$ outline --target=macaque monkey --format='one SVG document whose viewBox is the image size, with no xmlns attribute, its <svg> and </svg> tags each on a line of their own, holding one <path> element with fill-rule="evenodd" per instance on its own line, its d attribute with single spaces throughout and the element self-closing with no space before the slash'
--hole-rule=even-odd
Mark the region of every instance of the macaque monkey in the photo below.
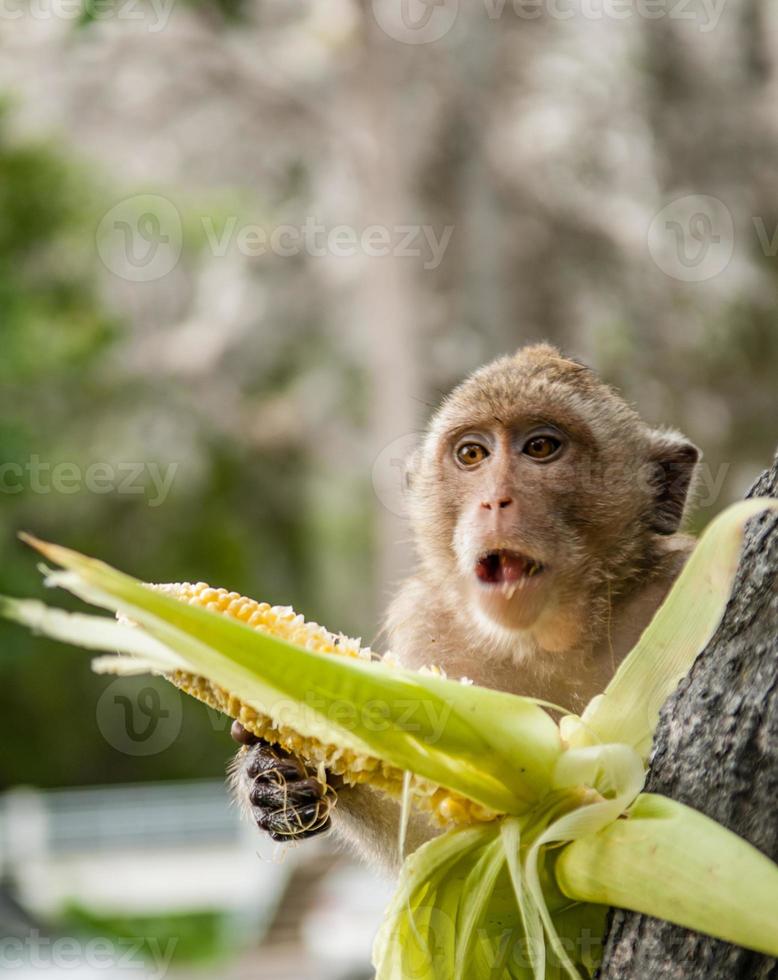
<svg viewBox="0 0 778 980">
<path fill-rule="evenodd" d="M 604 687 L 652 617 L 687 559 L 692 540 L 679 532 L 700 452 L 678 432 L 652 428 L 589 368 L 542 343 L 501 358 L 475 372 L 448 396 L 433 418 L 408 472 L 410 512 L 418 561 L 417 572 L 402 585 L 387 614 L 387 636 L 393 656 L 405 667 L 440 666 L 450 678 L 468 677 L 480 685 L 536 697 L 577 713 Z M 385 867 L 397 866 L 399 808 L 367 787 L 325 786 L 297 760 L 256 739 L 236 724 L 232 734 L 245 744 L 234 764 L 234 782 L 260 827 L 277 839 L 309 837 L 330 827 L 314 820 L 322 794 L 338 793 L 330 824 L 367 860 Z M 408 829 L 406 852 L 439 832 L 417 815 Z"/>
</svg>

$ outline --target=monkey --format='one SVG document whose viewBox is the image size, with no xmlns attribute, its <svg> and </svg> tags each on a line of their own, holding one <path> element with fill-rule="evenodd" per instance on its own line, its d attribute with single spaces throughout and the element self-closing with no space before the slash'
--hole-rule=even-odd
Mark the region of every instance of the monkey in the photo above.
<svg viewBox="0 0 778 980">
<path fill-rule="evenodd" d="M 540 699 L 569 712 L 580 712 L 592 696 L 602 691 L 667 594 L 692 550 L 693 539 L 681 531 L 701 451 L 676 430 L 650 427 L 624 399 L 588 367 L 547 344 L 535 344 L 485 365 L 456 387 L 438 409 L 408 467 L 408 501 L 417 559 L 416 571 L 400 587 L 386 614 L 386 631 L 393 657 L 405 668 L 435 665 L 454 678 L 466 677 L 480 685 Z M 396 871 L 401 858 L 397 853 L 399 807 L 364 786 L 345 787 L 329 776 L 325 784 L 301 762 L 253 737 L 236 723 L 232 735 L 244 744 L 234 763 L 233 782 L 259 826 L 277 840 L 302 839 L 332 830 L 365 860 L 385 870 Z M 406 832 L 407 852 L 441 831 L 414 815 Z M 337 795 L 336 806 L 321 811 L 322 798 Z"/>
</svg>

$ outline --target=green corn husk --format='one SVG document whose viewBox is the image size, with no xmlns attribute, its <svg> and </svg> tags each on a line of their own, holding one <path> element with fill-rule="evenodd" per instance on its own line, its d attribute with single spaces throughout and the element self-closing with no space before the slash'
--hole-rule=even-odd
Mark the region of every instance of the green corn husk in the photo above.
<svg viewBox="0 0 778 980">
<path fill-rule="evenodd" d="M 138 623 L 137 629 L 101 617 L 73 616 L 35 602 L 3 599 L 0 612 L 40 632 L 94 649 L 115 649 L 127 655 L 112 662 L 117 673 L 143 668 L 174 678 L 180 673 L 205 678 L 260 714 L 312 741 L 350 751 L 364 760 L 379 760 L 399 773 L 395 781 L 400 787 L 406 770 L 434 785 L 442 786 L 496 813 L 524 813 L 542 796 L 562 747 L 558 728 L 546 712 L 530 700 L 425 674 L 353 658 L 327 656 L 254 629 L 239 621 L 177 600 L 99 562 L 58 546 L 30 540 L 44 556 L 69 570 L 48 575 L 49 582 Z M 343 706 L 354 705 L 359 709 L 345 720 Z M 422 786 L 419 800 L 430 797 L 430 786 Z M 110 661 L 101 657 L 100 670 L 112 669 Z"/>
<path fill-rule="evenodd" d="M 375 944 L 377 980 L 486 980 L 495 976 L 536 980 L 593 975 L 607 906 L 612 903 L 663 918 L 778 957 L 778 867 L 764 855 L 709 819 L 664 798 L 642 794 L 646 757 L 662 704 L 715 630 L 730 592 L 746 520 L 778 502 L 753 499 L 733 506 L 711 524 L 659 612 L 604 692 L 590 703 L 581 718 L 564 717 L 560 729 L 532 700 L 301 647 L 213 611 L 180 602 L 101 563 L 56 546 L 33 542 L 47 557 L 68 570 L 49 574 L 47 581 L 132 621 L 135 627 L 103 617 L 63 613 L 40 603 L 3 599 L 0 612 L 48 635 L 93 649 L 121 651 L 119 656 L 100 659 L 101 669 L 151 671 L 170 677 L 200 678 L 206 690 L 219 690 L 307 740 L 376 763 L 410 788 L 410 805 L 418 805 L 421 783 L 442 788 L 503 816 L 445 833 L 417 850 L 405 863 L 397 892 Z M 360 709 L 378 700 L 389 706 L 381 730 L 367 723 Z M 331 712 L 344 701 L 357 707 L 356 722 L 344 726 Z M 407 704 L 415 705 L 414 727 L 407 725 Z"/>
<path fill-rule="evenodd" d="M 642 794 L 629 812 L 627 819 L 617 820 L 593 835 L 580 839 L 563 850 L 556 864 L 556 882 L 564 894 L 574 900 L 626 907 L 775 957 L 778 946 L 778 867 L 754 847 L 695 810 L 660 795 Z"/>
</svg>

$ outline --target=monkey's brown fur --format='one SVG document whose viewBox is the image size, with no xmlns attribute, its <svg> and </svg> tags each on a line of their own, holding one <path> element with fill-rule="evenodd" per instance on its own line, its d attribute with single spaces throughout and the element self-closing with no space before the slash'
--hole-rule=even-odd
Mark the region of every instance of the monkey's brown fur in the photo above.
<svg viewBox="0 0 778 980">
<path fill-rule="evenodd" d="M 681 568 L 690 548 L 690 539 L 677 533 L 699 451 L 677 433 L 649 428 L 624 400 L 587 368 L 545 344 L 529 347 L 480 369 L 449 395 L 432 421 L 410 472 L 410 505 L 419 560 L 419 572 L 405 583 L 390 607 L 387 620 L 391 648 L 403 663 L 413 667 L 432 660 L 453 676 L 463 673 L 479 683 L 545 698 L 576 710 L 598 692 L 647 622 Z M 472 563 L 479 552 L 490 546 L 511 548 L 541 560 L 553 576 L 553 586 L 535 622 L 525 629 L 507 630 L 474 613 Z M 452 450 L 459 435 L 486 431 L 519 436 L 502 460 L 489 460 L 472 473 L 455 466 Z M 570 438 L 560 459 L 544 463 L 526 462 L 517 450 L 523 432 L 556 427 Z M 484 499 L 504 493 L 514 499 L 514 517 L 507 528 L 478 528 L 470 517 Z"/>
<path fill-rule="evenodd" d="M 450 394 L 437 412 L 409 469 L 410 508 L 418 557 L 418 572 L 403 584 L 387 615 L 387 633 L 392 654 L 407 667 L 437 664 L 452 677 L 466 676 L 482 685 L 534 696 L 578 712 L 604 686 L 649 621 L 680 570 L 691 547 L 690 539 L 679 533 L 699 451 L 677 432 L 650 428 L 624 400 L 586 367 L 543 344 L 521 349 L 478 370 Z M 396 864 L 398 809 L 362 788 L 342 790 L 332 818 L 337 831 L 367 858 L 386 865 Z M 561 443 L 549 459 L 534 459 L 525 451 L 532 438 Z M 455 454 L 462 445 L 479 445 L 487 456 L 475 465 L 462 465 Z M 500 555 L 506 555 L 508 581 L 495 584 L 478 577 L 489 574 L 486 555 L 494 555 L 492 569 L 502 568 Z M 435 832 L 418 818 L 410 827 L 410 848 Z M 538 574 L 519 574 L 534 564 Z"/>
</svg>

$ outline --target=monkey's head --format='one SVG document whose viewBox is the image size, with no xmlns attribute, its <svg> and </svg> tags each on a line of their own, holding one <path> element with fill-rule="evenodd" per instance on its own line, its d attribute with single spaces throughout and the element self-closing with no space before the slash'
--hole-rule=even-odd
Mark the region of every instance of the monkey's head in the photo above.
<svg viewBox="0 0 778 980">
<path fill-rule="evenodd" d="M 678 433 L 650 428 L 623 399 L 586 367 L 547 345 L 536 345 L 494 362 L 474 373 L 449 395 L 435 416 L 410 472 L 410 502 L 418 549 L 428 580 L 444 587 L 481 627 L 508 638 L 515 630 L 531 631 L 547 650 L 566 647 L 598 597 L 610 600 L 650 567 L 662 539 L 679 528 L 699 451 Z"/>
</svg>

